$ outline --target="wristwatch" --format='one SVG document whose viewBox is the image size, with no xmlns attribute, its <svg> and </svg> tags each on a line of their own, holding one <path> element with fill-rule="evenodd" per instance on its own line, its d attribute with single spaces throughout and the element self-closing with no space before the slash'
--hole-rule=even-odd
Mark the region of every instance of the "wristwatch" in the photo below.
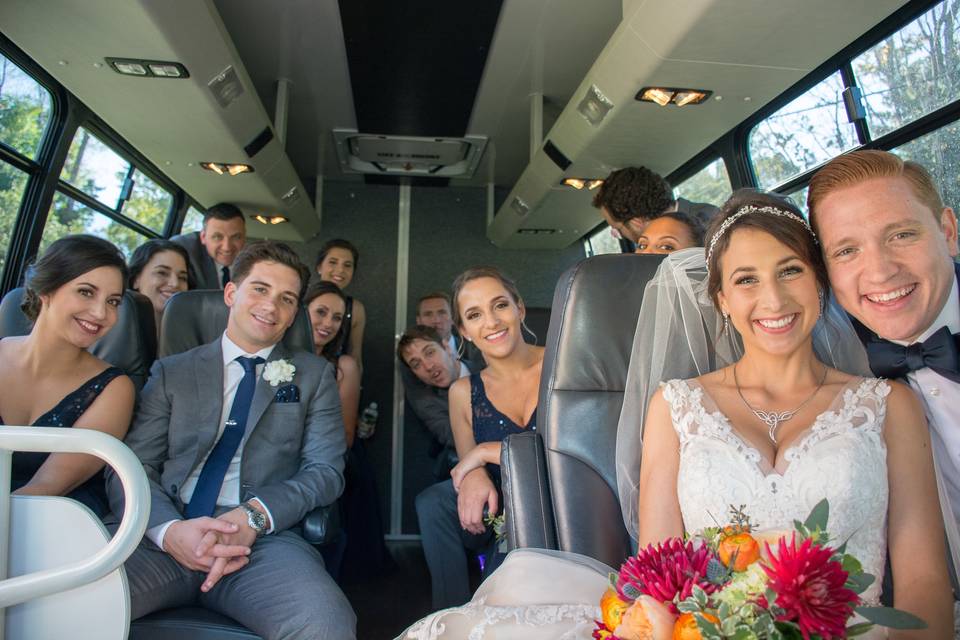
<svg viewBox="0 0 960 640">
<path fill-rule="evenodd" d="M 240 503 L 239 507 L 246 513 L 248 526 L 255 531 L 256 535 L 259 537 L 265 534 L 267 529 L 266 516 L 260 511 L 252 507 L 249 503 L 250 502 Z"/>
</svg>

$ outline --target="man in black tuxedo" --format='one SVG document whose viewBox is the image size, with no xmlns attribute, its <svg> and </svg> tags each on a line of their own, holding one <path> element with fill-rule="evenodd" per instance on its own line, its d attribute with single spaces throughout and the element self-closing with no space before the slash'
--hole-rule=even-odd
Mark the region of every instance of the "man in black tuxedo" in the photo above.
<svg viewBox="0 0 960 640">
<path fill-rule="evenodd" d="M 190 269 L 197 289 L 223 289 L 232 279 L 231 267 L 239 252 L 243 249 L 246 239 L 245 219 L 240 209 L 233 204 L 220 203 L 211 207 L 204 213 L 202 231 L 175 236 L 171 240 L 182 246 L 187 250 L 190 260 Z"/>
<path fill-rule="evenodd" d="M 593 206 L 599 209 L 606 222 L 624 238 L 636 244 L 650 221 L 667 213 L 678 212 L 698 220 L 705 228 L 719 209 L 712 204 L 692 202 L 683 198 L 674 198 L 671 186 L 662 176 L 644 167 L 627 167 L 612 172 L 603 182 L 593 199 Z"/>
<path fill-rule="evenodd" d="M 935 460 L 943 479 L 954 517 L 960 513 L 960 338 L 960 268 L 955 261 L 958 251 L 958 225 L 954 211 L 943 203 L 930 174 L 922 166 L 884 151 L 862 150 L 833 159 L 811 179 L 808 197 L 810 220 L 819 237 L 835 297 L 852 318 L 865 347 L 875 376 L 905 379 L 921 400 L 929 423 Z"/>
</svg>

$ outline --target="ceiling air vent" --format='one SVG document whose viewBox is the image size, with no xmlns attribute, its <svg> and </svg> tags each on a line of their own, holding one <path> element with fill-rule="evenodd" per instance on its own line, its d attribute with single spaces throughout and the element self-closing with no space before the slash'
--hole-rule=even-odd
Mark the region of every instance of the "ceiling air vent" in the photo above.
<svg viewBox="0 0 960 640">
<path fill-rule="evenodd" d="M 355 131 L 338 129 L 333 131 L 341 168 L 344 172 L 383 175 L 451 178 L 456 177 L 468 178 L 473 175 L 483 154 L 488 138 L 480 136 L 468 136 L 461 138 L 441 138 L 363 134 Z"/>
</svg>

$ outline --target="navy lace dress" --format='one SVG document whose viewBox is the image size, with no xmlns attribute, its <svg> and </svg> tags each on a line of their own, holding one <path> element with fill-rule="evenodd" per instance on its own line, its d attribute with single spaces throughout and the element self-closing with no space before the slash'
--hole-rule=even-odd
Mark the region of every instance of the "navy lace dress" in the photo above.
<svg viewBox="0 0 960 640">
<path fill-rule="evenodd" d="M 536 430 L 536 409 L 532 414 L 527 425 L 523 427 L 519 426 L 495 407 L 487 396 L 480 372 L 470 375 L 471 387 L 472 426 L 476 444 L 487 442 L 499 442 L 511 435 Z M 499 490 L 501 482 L 500 466 L 496 464 L 487 464 L 487 469 Z"/>
<path fill-rule="evenodd" d="M 31 426 L 71 428 L 76 421 L 90 406 L 109 383 L 119 375 L 123 375 L 123 371 L 115 367 L 109 367 L 89 380 L 65 397 L 52 409 L 38 418 Z M 101 517 L 109 511 L 106 497 L 103 472 L 101 471 L 67 495 L 86 505 L 97 515 Z M 12 483 L 11 490 L 15 490 L 27 484 L 47 458 L 49 453 L 15 452 L 12 457 Z M 0 424 L 5 424 L 1 417 Z"/>
</svg>

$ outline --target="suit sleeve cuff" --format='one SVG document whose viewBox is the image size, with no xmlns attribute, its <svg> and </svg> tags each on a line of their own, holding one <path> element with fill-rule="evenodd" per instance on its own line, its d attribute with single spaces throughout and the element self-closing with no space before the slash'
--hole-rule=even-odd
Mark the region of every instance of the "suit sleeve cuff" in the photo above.
<svg viewBox="0 0 960 640">
<path fill-rule="evenodd" d="M 154 543 L 159 548 L 165 551 L 163 544 L 164 537 L 167 530 L 173 523 L 178 522 L 178 520 L 171 520 L 151 528 L 146 531 L 146 537 Z"/>
</svg>

